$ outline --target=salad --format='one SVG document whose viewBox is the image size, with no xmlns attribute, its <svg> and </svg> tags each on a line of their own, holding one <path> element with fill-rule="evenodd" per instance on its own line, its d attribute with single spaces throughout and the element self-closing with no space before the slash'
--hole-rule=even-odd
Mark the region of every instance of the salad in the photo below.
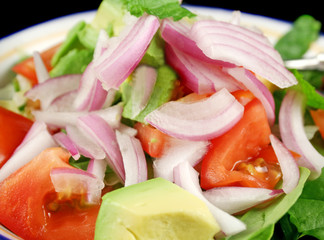
<svg viewBox="0 0 324 240">
<path fill-rule="evenodd" d="M 283 60 L 302 58 L 319 36 L 321 24 L 310 16 L 304 15 L 297 19 L 290 30 L 273 45 L 260 30 L 240 24 L 240 13 L 235 11 L 230 22 L 219 21 L 209 16 L 198 15 L 182 7 L 178 0 L 141 1 L 103 0 L 92 22 L 80 21 L 71 29 L 63 42 L 44 51 L 35 53 L 13 66 L 14 79 L 1 89 L 0 116 L 4 128 L 0 131 L 1 144 L 0 173 L 0 223 L 23 239 L 96 239 L 103 196 L 158 178 L 168 180 L 195 196 L 206 205 L 221 230 L 215 234 L 215 239 L 298 239 L 304 236 L 323 239 L 324 176 L 321 171 L 324 166 L 324 124 L 323 71 L 287 69 Z"/>
</svg>

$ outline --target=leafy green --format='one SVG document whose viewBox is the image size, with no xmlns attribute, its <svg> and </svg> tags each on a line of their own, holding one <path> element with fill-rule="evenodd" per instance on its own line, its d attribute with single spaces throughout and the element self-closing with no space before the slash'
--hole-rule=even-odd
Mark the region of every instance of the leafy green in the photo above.
<svg viewBox="0 0 324 240">
<path fill-rule="evenodd" d="M 313 236 L 319 239 L 324 239 L 324 200 L 320 201 L 321 200 L 303 199 L 299 199 L 293 206 L 289 211 L 290 217 L 291 222 L 296 226 L 298 230 L 302 235 L 306 235 Z"/>
<path fill-rule="evenodd" d="M 79 74 L 83 73 L 83 72 L 87 66 L 91 61 L 93 57 L 93 50 L 85 49 L 79 49 L 75 48 L 70 51 L 64 56 L 63 56 L 54 68 L 50 71 L 50 75 L 51 77 L 55 77 L 64 75 L 69 74 Z"/>
<path fill-rule="evenodd" d="M 145 12 L 151 15 L 155 15 L 161 19 L 172 17 L 174 21 L 177 21 L 185 17 L 189 17 L 190 18 L 195 16 L 197 16 L 188 10 L 180 6 L 180 4 L 178 0 L 153 0 L 155 1 L 149 0 L 122 0 L 127 7 L 128 11 L 133 15 L 137 17 L 138 17 L 142 16 Z"/>
<path fill-rule="evenodd" d="M 177 76 L 173 69 L 166 65 L 163 65 L 157 69 L 157 77 L 155 85 L 151 96 L 146 106 L 137 116 L 133 117 L 132 111 L 132 107 L 131 94 L 132 94 L 131 81 L 126 81 L 122 84 L 121 88 L 122 94 L 122 98 L 125 104 L 123 113 L 123 117 L 141 122 L 145 122 L 144 121 L 145 116 L 154 110 L 159 107 L 164 103 L 169 101 L 171 99 L 172 95 L 175 85 L 175 81 L 177 78 Z"/>
<path fill-rule="evenodd" d="M 316 91 L 316 88 L 307 81 L 305 80 L 304 79 L 303 75 L 301 74 L 296 70 L 292 70 L 293 73 L 298 81 L 298 85 L 292 87 L 299 91 L 303 92 L 307 99 L 306 104 L 307 106 L 315 108 L 324 109 L 324 97 Z"/>
<path fill-rule="evenodd" d="M 79 31 L 80 31 L 85 28 L 86 24 L 85 21 L 80 21 L 69 31 L 64 41 L 58 50 L 54 55 L 51 61 L 51 65 L 54 66 L 58 63 L 60 59 L 64 56 L 71 50 L 75 48 L 80 48 L 81 46 L 80 41 L 79 43 L 78 35 Z"/>
<path fill-rule="evenodd" d="M 82 169 L 82 170 L 86 171 L 89 163 L 90 159 L 82 155 L 81 155 L 79 159 L 77 160 L 76 160 L 72 157 L 70 157 L 69 162 L 70 165 L 76 168 Z"/>
<path fill-rule="evenodd" d="M 159 34 L 155 34 L 150 44 L 143 57 L 141 61 L 141 64 L 145 64 L 156 68 L 161 66 L 165 64 L 164 51 L 164 42 Z"/>
<path fill-rule="evenodd" d="M 275 45 L 275 49 L 279 52 L 284 60 L 291 59 L 297 59 L 302 57 L 306 52 L 309 48 L 311 43 L 315 41 L 318 37 L 320 32 L 321 27 L 321 23 L 313 18 L 312 16 L 308 15 L 303 15 L 294 21 L 293 26 L 285 35 L 281 37 Z"/>
<path fill-rule="evenodd" d="M 245 240 L 260 239 L 264 240 L 259 236 L 263 236 L 265 240 L 266 239 L 270 239 L 273 232 L 273 228 L 274 224 L 278 222 L 297 200 L 301 194 L 305 183 L 308 178 L 310 174 L 309 170 L 305 168 L 300 168 L 300 179 L 297 187 L 293 191 L 286 195 L 282 195 L 276 199 L 268 206 L 264 208 L 260 209 L 255 208 L 251 210 L 246 213 L 240 218 L 247 226 L 247 230 L 244 231 L 236 235 L 226 238 L 226 240 Z"/>
</svg>

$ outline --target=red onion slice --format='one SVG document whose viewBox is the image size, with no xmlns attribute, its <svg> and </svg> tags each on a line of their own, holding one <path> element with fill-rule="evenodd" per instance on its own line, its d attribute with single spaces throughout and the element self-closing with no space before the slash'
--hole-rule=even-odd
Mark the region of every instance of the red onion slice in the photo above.
<svg viewBox="0 0 324 240">
<path fill-rule="evenodd" d="M 180 20 L 176 22 L 172 21 L 169 19 L 164 19 L 160 29 L 162 38 L 171 46 L 185 53 L 198 59 L 198 60 L 226 67 L 234 67 L 235 65 L 225 62 L 212 59 L 208 57 L 204 54 L 200 48 L 198 48 L 194 40 L 190 36 L 190 30 L 192 26 L 185 20 Z"/>
<path fill-rule="evenodd" d="M 50 176 L 56 192 L 71 194 L 83 194 L 87 193 L 88 197 L 88 203 L 96 204 L 100 203 L 101 196 L 101 192 L 104 187 L 104 182 L 92 174 L 77 168 L 55 168 L 51 169 Z"/>
<path fill-rule="evenodd" d="M 155 16 L 149 15 L 144 15 L 138 19 L 133 25 L 124 29 L 124 30 L 117 39 L 113 39 L 107 50 L 99 57 L 94 62 L 94 68 L 98 78 L 102 82 L 105 89 L 108 90 L 112 88 L 118 89 L 121 83 L 128 77 L 138 64 L 144 55 L 147 48 L 151 40 L 160 26 L 159 20 Z"/>
<path fill-rule="evenodd" d="M 125 182 L 124 186 L 127 186 L 139 183 L 147 180 L 147 167 L 145 155 L 141 145 L 140 141 L 134 137 L 122 133 L 117 130 L 116 133 L 116 137 L 119 147 L 121 153 L 123 158 L 123 162 L 125 171 Z"/>
<path fill-rule="evenodd" d="M 69 151 L 72 156 L 75 160 L 78 160 L 80 158 L 80 154 L 76 146 L 69 136 L 66 134 L 62 132 L 58 132 L 53 135 L 53 139 L 57 142 L 57 144 Z"/>
<path fill-rule="evenodd" d="M 81 76 L 80 74 L 71 74 L 49 79 L 46 81 L 42 83 L 36 85 L 31 89 L 25 93 L 25 96 L 33 101 L 40 100 L 41 104 L 41 109 L 44 110 L 51 104 L 51 102 L 59 96 L 70 91 L 74 90 L 78 88 Z"/>
<path fill-rule="evenodd" d="M 187 103 L 178 101 L 172 101 L 164 104 L 159 108 L 153 111 L 145 117 L 145 120 L 153 126 L 163 132 L 171 136 L 182 139 L 203 141 L 204 140 L 208 140 L 216 137 L 224 133 L 233 127 L 241 118 L 243 114 L 244 108 L 226 89 L 222 89 L 209 97 L 200 101 Z"/>
<path fill-rule="evenodd" d="M 225 72 L 221 70 L 223 69 L 218 65 L 202 61 L 189 55 L 174 48 L 168 44 L 166 44 L 165 48 L 167 63 L 173 67 L 177 72 L 186 86 L 193 91 L 199 94 L 212 93 L 221 89 L 226 88 L 229 92 L 234 91 L 245 87 L 241 85 L 235 79 Z"/>
<path fill-rule="evenodd" d="M 67 92 L 55 98 L 51 103 L 46 110 L 46 111 L 57 112 L 63 112 L 76 111 L 72 103 L 73 103 L 75 99 L 77 94 L 77 90 L 74 90 Z"/>
<path fill-rule="evenodd" d="M 51 147 L 56 147 L 57 145 L 51 135 L 48 131 L 45 123 L 39 122 L 34 122 L 34 123 L 26 137 L 21 144 L 8 161 L 4 164 L 0 170 L 0 182 L 25 165 L 44 150 Z"/>
<path fill-rule="evenodd" d="M 321 174 L 321 170 L 324 166 L 324 158 L 312 145 L 308 139 L 304 129 L 304 120 L 305 100 L 305 96 L 301 93 L 297 91 L 292 90 L 288 90 L 282 102 L 281 107 L 279 113 L 279 122 L 280 134 L 283 142 L 286 147 L 291 150 L 301 155 L 297 162 L 299 166 L 302 166 L 310 169 L 312 172 L 310 178 L 316 178 Z"/>
<path fill-rule="evenodd" d="M 288 193 L 292 191 L 298 184 L 300 175 L 298 166 L 294 158 L 291 153 L 278 138 L 271 134 L 270 137 L 271 144 L 274 150 L 281 168 L 282 176 L 283 180 L 283 184 L 282 188 L 285 193 Z"/>
<path fill-rule="evenodd" d="M 132 117 L 135 118 L 146 106 L 149 100 L 154 88 L 157 76 L 157 72 L 155 68 L 149 66 L 143 65 L 141 65 L 134 71 L 132 81 L 132 91 L 131 95 L 132 103 Z"/>
<path fill-rule="evenodd" d="M 153 163 L 154 177 L 161 177 L 172 182 L 173 182 L 173 170 L 176 166 L 182 162 L 189 162 L 191 166 L 197 165 L 208 149 L 209 143 L 208 141 L 191 141 L 183 140 L 172 138 L 168 139 L 168 145 L 162 156 L 162 157 L 154 160 Z"/>
<path fill-rule="evenodd" d="M 103 181 L 105 177 L 105 174 L 107 166 L 107 162 L 106 160 L 98 159 L 90 159 L 88 166 L 87 171 L 95 176 L 99 179 Z"/>
<path fill-rule="evenodd" d="M 227 236 L 234 235 L 245 230 L 247 226 L 243 222 L 233 216 L 218 208 L 208 201 L 204 196 L 200 187 L 199 182 L 199 175 L 197 171 L 187 162 L 183 162 L 178 165 L 174 170 L 174 177 L 175 183 L 189 192 L 193 194 L 200 199 L 205 202 L 205 203 L 213 215 L 220 227 L 223 233 Z"/>
<path fill-rule="evenodd" d="M 67 135 L 71 140 L 78 150 L 79 153 L 86 157 L 96 159 L 103 159 L 107 156 L 106 155 L 102 148 L 88 136 L 84 130 L 73 125 L 67 125 L 66 128 Z"/>
<path fill-rule="evenodd" d="M 101 82 L 97 79 L 96 74 L 95 70 L 94 72 L 93 62 L 91 62 L 87 67 L 83 74 L 82 75 L 76 98 L 75 99 L 73 104 L 75 109 L 79 111 L 91 111 L 100 109 L 103 106 L 107 96 L 107 91 L 103 90 Z"/>
<path fill-rule="evenodd" d="M 79 112 L 63 112 L 41 111 L 33 111 L 32 113 L 36 120 L 45 122 L 45 123 L 49 125 L 58 127 L 63 128 L 68 125 L 75 125 L 78 118 L 85 115 L 89 114 L 90 113 L 85 111 Z M 111 127 L 115 128 L 114 129 L 119 127 L 123 108 L 121 104 L 119 104 L 107 108 L 95 111 L 89 112 L 92 114 L 97 115 L 101 117 L 107 121 Z"/>
<path fill-rule="evenodd" d="M 266 86 L 249 71 L 243 68 L 230 68 L 225 70 L 226 71 L 232 76 L 243 84 L 249 90 L 254 94 L 254 96 L 260 100 L 264 107 L 271 127 L 274 124 L 275 120 L 275 105 L 272 93 L 270 92 Z"/>
<path fill-rule="evenodd" d="M 116 133 L 108 123 L 102 118 L 96 115 L 90 114 L 78 118 L 77 125 L 79 128 L 84 130 L 104 151 L 106 153 L 109 166 L 113 169 L 123 182 L 125 182 L 125 173 L 122 156 L 120 151 L 116 137 Z"/>
<path fill-rule="evenodd" d="M 248 209 L 275 197 L 283 192 L 282 190 L 273 190 L 261 188 L 237 187 L 217 187 L 203 192 L 204 197 L 214 205 L 219 208 L 228 213 L 231 214 L 237 213 Z"/>
<path fill-rule="evenodd" d="M 199 33 L 194 32 L 203 27 L 207 34 L 218 34 L 221 36 L 228 36 L 232 35 L 233 40 L 238 39 L 244 42 L 249 43 L 252 45 L 260 46 L 260 50 L 262 50 L 265 54 L 269 56 L 280 64 L 284 64 L 284 63 L 280 55 L 277 51 L 274 51 L 273 46 L 269 40 L 262 32 L 242 26 L 228 22 L 222 21 L 206 20 L 202 20 L 195 23 L 190 34 L 192 35 L 199 34 Z"/>
<path fill-rule="evenodd" d="M 237 30 L 234 31 L 230 23 L 219 26 L 219 21 L 208 20 L 196 21 L 191 30 L 191 37 L 196 42 L 198 47 L 209 57 L 216 60 L 220 60 L 234 64 L 238 66 L 242 66 L 247 69 L 264 78 L 281 88 L 285 88 L 297 84 L 297 80 L 291 72 L 287 70 L 281 60 L 277 56 L 276 50 L 264 44 L 264 39 L 256 36 L 250 37 L 251 34 L 255 35 L 252 31 L 240 26 L 234 25 L 236 28 L 240 28 L 241 33 L 239 35 Z"/>
<path fill-rule="evenodd" d="M 35 67 L 36 74 L 38 82 L 39 83 L 45 82 L 46 80 L 50 79 L 50 76 L 46 67 L 39 52 L 35 51 L 33 54 L 33 58 Z"/>
</svg>

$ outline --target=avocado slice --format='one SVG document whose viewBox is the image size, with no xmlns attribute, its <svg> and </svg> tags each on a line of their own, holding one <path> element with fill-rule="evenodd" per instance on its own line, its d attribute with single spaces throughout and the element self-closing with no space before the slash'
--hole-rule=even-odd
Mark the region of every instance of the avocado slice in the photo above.
<svg viewBox="0 0 324 240">
<path fill-rule="evenodd" d="M 137 184 L 115 190 L 104 195 L 97 219 L 95 233 L 95 240 L 179 240 L 186 240 L 190 239 L 201 240 L 212 240 L 216 233 L 220 231 L 219 227 L 206 205 L 200 199 L 176 185 L 162 178 L 155 178 L 150 180 Z"/>
</svg>

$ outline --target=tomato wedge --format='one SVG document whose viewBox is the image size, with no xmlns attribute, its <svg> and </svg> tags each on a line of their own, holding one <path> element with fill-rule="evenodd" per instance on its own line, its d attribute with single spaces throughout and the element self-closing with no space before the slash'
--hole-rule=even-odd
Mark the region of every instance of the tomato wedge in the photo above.
<svg viewBox="0 0 324 240">
<path fill-rule="evenodd" d="M 162 156 L 163 152 L 168 136 L 152 126 L 148 124 L 137 122 L 134 126 L 134 127 L 137 131 L 137 135 L 136 136 L 140 141 L 144 151 L 149 155 L 154 158 L 158 158 Z"/>
<path fill-rule="evenodd" d="M 211 140 L 211 146 L 209 150 L 202 160 L 201 171 L 201 187 L 204 189 L 209 189 L 214 187 L 227 186 L 235 186 L 256 187 L 273 188 L 273 184 L 263 179 L 263 175 L 258 178 L 257 176 L 253 175 L 253 171 L 246 171 L 250 168 L 254 166 L 254 169 L 257 169 L 254 162 L 248 162 L 248 160 L 255 158 L 260 152 L 260 150 L 266 147 L 270 144 L 269 136 L 271 132 L 263 105 L 258 99 L 254 98 L 245 105 L 245 111 L 241 120 L 230 130 L 221 136 Z M 245 168 L 237 164 L 246 162 Z"/>
<path fill-rule="evenodd" d="M 67 239 L 89 240 L 94 238 L 95 223 L 99 209 L 99 205 L 87 206 L 80 201 L 80 196 L 72 196 L 62 199 L 55 191 L 50 176 L 51 169 L 60 167 L 73 168 L 68 163 L 70 155 L 66 150 L 57 147 L 45 150 L 26 165 L 0 183 L 0 190 L 1 194 L 0 203 L 0 223 L 5 226 L 19 236 L 26 240 L 31 239 L 35 240 L 42 239 L 48 239 L 52 240 Z"/>
<path fill-rule="evenodd" d="M 324 110 L 322 109 L 319 109 L 315 110 L 310 110 L 310 113 L 313 119 L 313 120 L 318 128 L 319 128 L 319 131 L 323 139 L 324 139 Z"/>
<path fill-rule="evenodd" d="M 34 62 L 33 57 L 29 57 L 21 62 L 17 63 L 12 69 L 15 73 L 20 74 L 27 78 L 31 82 L 32 86 L 36 85 L 38 83 Z M 40 54 L 45 65 L 49 72 L 52 68 L 51 64 L 51 60 L 53 56 L 56 52 L 60 46 L 62 44 L 58 44 L 54 46 L 40 53 Z"/>
<path fill-rule="evenodd" d="M 0 106 L 0 123 L 1 127 L 0 134 L 0 169 L 4 165 L 11 156 L 16 148 L 17 148 L 22 141 L 25 136 L 32 125 L 33 121 L 21 115 L 15 113 Z"/>
</svg>

